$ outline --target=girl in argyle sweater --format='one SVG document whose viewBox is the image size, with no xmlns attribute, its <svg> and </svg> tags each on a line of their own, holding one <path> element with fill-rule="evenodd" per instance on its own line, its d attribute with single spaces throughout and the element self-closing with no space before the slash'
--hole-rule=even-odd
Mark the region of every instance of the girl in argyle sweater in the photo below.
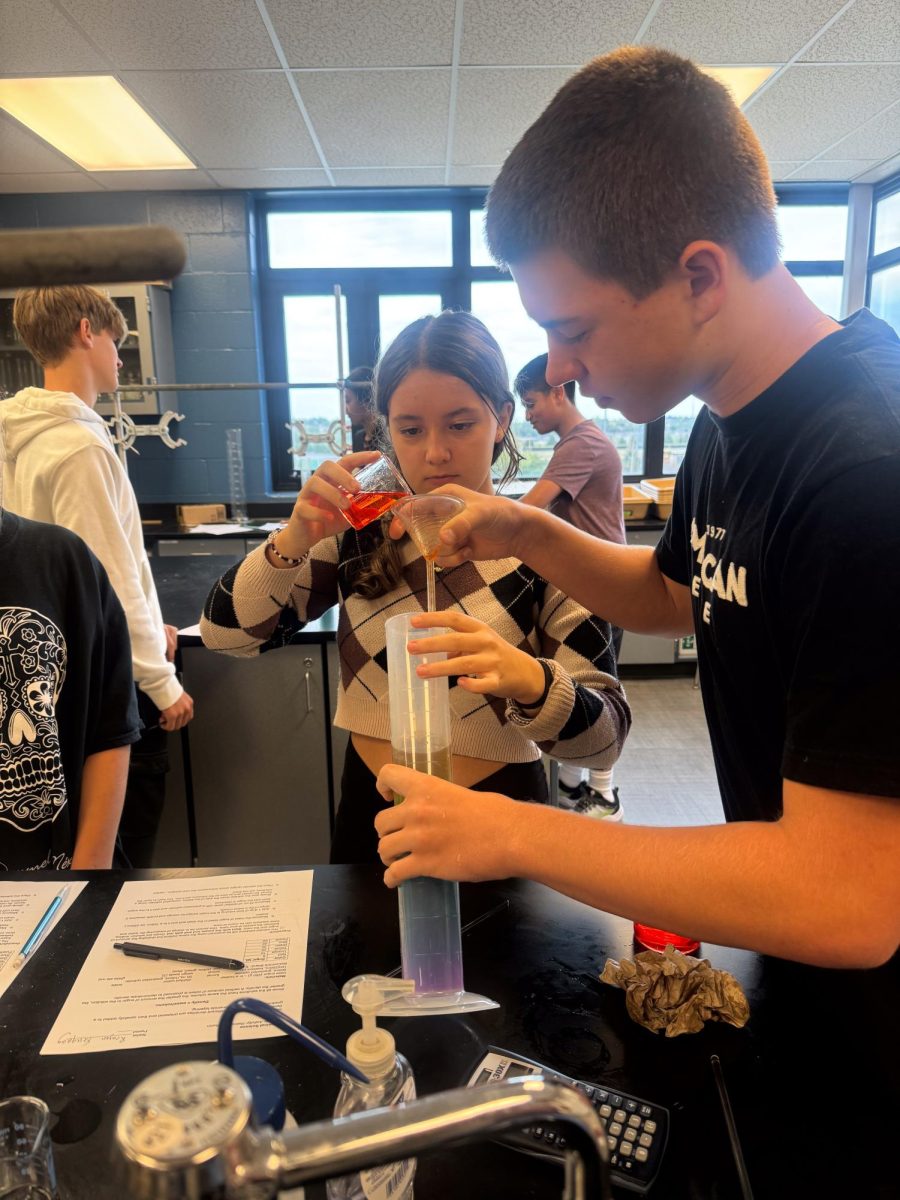
<svg viewBox="0 0 900 1200">
<path fill-rule="evenodd" d="M 422 626 L 445 626 L 448 632 L 428 644 L 449 654 L 439 670 L 450 676 L 454 781 L 470 788 L 541 802 L 549 801 L 540 751 L 581 766 L 608 768 L 617 760 L 630 725 L 631 713 L 617 677 L 609 627 L 514 558 L 488 562 L 466 562 L 438 574 L 438 614 L 422 619 Z M 395 541 L 388 533 L 389 518 L 356 532 L 341 515 L 357 485 L 350 472 L 374 456 L 363 452 L 324 464 L 303 484 L 287 526 L 223 575 L 210 592 L 201 621 L 202 640 L 210 649 L 246 657 L 286 644 L 303 625 L 339 604 L 338 643 L 341 675 L 335 725 L 350 732 L 332 848 L 332 862 L 378 861 L 374 816 L 386 806 L 375 787 L 375 775 L 391 758 L 384 624 L 389 615 L 425 612 L 425 562 L 407 536 Z M 491 494 L 494 490 L 492 467 L 505 451 L 507 463 L 500 487 L 515 475 L 519 460 L 509 426 L 514 408 L 501 349 L 483 324 L 468 313 L 447 311 L 415 322 L 401 332 L 378 363 L 375 397 L 399 468 L 416 494 L 446 486 Z"/>
</svg>

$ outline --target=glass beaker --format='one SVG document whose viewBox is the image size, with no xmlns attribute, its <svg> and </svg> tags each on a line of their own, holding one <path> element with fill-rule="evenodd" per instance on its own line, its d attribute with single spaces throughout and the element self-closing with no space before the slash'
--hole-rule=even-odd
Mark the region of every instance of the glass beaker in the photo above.
<svg viewBox="0 0 900 1200">
<path fill-rule="evenodd" d="M 399 471 L 383 453 L 379 458 L 351 472 L 360 485 L 360 491 L 354 494 L 349 508 L 342 511 L 343 518 L 354 528 L 359 530 L 383 515 L 401 499 L 410 495 L 411 491 Z"/>
<path fill-rule="evenodd" d="M 58 1200 L 58 1195 L 49 1128 L 50 1113 L 46 1104 L 36 1097 L 18 1096 L 0 1102 L 0 1200 Z"/>
<path fill-rule="evenodd" d="M 497 1006 L 492 1000 L 464 990 L 458 884 L 422 876 L 401 884 L 398 890 L 403 978 L 415 981 L 416 993 L 393 1002 L 388 1010 L 392 1015 L 471 1011 Z M 412 614 L 399 614 L 386 621 L 387 654 L 393 762 L 450 781 L 451 775 L 449 681 L 447 677 L 425 680 L 416 675 L 416 665 L 446 658 L 445 653 L 411 655 L 406 647 L 411 639 L 425 639 L 445 631 L 437 628 L 420 629 L 410 626 Z"/>
</svg>

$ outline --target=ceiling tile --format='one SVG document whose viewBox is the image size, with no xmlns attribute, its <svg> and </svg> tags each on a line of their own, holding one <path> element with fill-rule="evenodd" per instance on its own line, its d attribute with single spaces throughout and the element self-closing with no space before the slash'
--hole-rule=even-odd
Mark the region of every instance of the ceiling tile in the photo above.
<svg viewBox="0 0 900 1200">
<path fill-rule="evenodd" d="M 439 166 L 445 161 L 450 83 L 450 70 L 401 70 L 362 72 L 310 72 L 294 73 L 328 163 L 332 167 L 388 166 Z"/>
<path fill-rule="evenodd" d="M 793 174 L 790 181 L 819 181 L 848 182 L 875 165 L 872 160 L 842 160 L 820 159 L 806 164 Z"/>
<path fill-rule="evenodd" d="M 451 186 L 470 186 L 474 187 L 491 186 L 500 170 L 500 164 L 493 166 L 455 166 L 451 167 L 449 182 Z"/>
<path fill-rule="evenodd" d="M 452 59 L 455 7 L 454 0 L 391 0 L 387 3 L 375 3 L 371 0 L 333 0 L 327 5 L 320 0 L 267 0 L 267 8 L 290 67 L 362 67 L 430 65 L 449 66 Z"/>
<path fill-rule="evenodd" d="M 803 160 L 799 161 L 792 161 L 770 162 L 768 163 L 773 181 L 779 182 L 783 180 L 799 167 L 803 165 Z"/>
<path fill-rule="evenodd" d="M 459 71 L 457 112 L 452 160 L 455 165 L 500 163 L 526 130 L 540 114 L 572 72 L 564 68 L 531 68 L 490 70 L 470 68 Z"/>
<path fill-rule="evenodd" d="M 755 63 L 762 64 L 788 61 L 841 7 L 845 0 L 806 0 L 790 6 L 782 0 L 755 0 L 751 3 L 736 3 L 732 0 L 665 0 L 643 38 L 645 44 L 659 45 L 709 65 Z"/>
<path fill-rule="evenodd" d="M 101 52 L 84 37 L 51 0 L 28 0 L 27 4 L 19 0 L 0 0 L 0 74 L 43 74 L 109 70 L 111 65 Z"/>
<path fill-rule="evenodd" d="M 206 71 L 193 73 L 175 72 L 123 72 L 123 81 L 165 125 L 194 161 L 207 168 L 284 167 L 320 166 L 320 162 L 283 73 L 263 71 Z"/>
<path fill-rule="evenodd" d="M 895 0 L 856 0 L 855 4 L 835 22 L 804 56 L 804 60 L 840 63 L 874 61 L 900 61 L 900 17 Z"/>
<path fill-rule="evenodd" d="M 335 169 L 333 173 L 336 186 L 363 187 L 426 187 L 442 186 L 444 182 L 445 169 L 440 167 L 396 168 L 384 167 L 371 169 Z"/>
<path fill-rule="evenodd" d="M 465 0 L 461 63 L 478 65 L 582 64 L 593 57 L 634 39 L 647 10 L 649 0 L 592 0 L 587 3 L 583 0 Z"/>
<path fill-rule="evenodd" d="M 43 193 L 52 192 L 56 193 L 102 191 L 100 187 L 94 180 L 79 172 L 64 172 L 60 173 L 34 173 L 12 174 L 0 173 L 0 193 Z"/>
<path fill-rule="evenodd" d="M 328 177 L 323 169 L 266 169 L 246 170 L 214 169 L 208 173 L 222 188 L 269 189 L 329 186 Z"/>
<path fill-rule="evenodd" d="M 202 170 L 169 171 L 131 171 L 92 173 L 91 177 L 108 191 L 156 190 L 178 191 L 183 190 L 208 189 L 215 186 L 209 175 Z"/>
<path fill-rule="evenodd" d="M 119 70 L 278 67 L 278 60 L 254 0 L 153 0 L 151 7 L 145 0 L 64 0 L 68 11 L 94 43 L 106 52 Z"/>
<path fill-rule="evenodd" d="M 831 66 L 796 65 L 791 67 L 748 108 L 748 116 L 768 156 L 775 160 L 800 159 L 804 161 L 814 157 L 851 132 L 900 96 L 900 65 L 884 66 L 871 65 Z"/>
<path fill-rule="evenodd" d="M 44 141 L 4 114 L 0 112 L 0 161 L 5 172 L 32 172 L 36 173 L 69 172 L 73 171 L 73 162 L 53 149 Z"/>
<path fill-rule="evenodd" d="M 900 145 L 900 99 L 893 106 L 875 116 L 845 138 L 830 147 L 827 156 L 830 160 L 839 158 L 880 160 L 894 153 Z"/>
</svg>

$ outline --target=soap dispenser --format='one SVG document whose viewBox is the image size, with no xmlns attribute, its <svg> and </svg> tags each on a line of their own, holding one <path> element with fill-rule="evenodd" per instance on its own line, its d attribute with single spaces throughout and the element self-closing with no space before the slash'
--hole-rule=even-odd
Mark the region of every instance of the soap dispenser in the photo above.
<svg viewBox="0 0 900 1200">
<path fill-rule="evenodd" d="M 390 1011 L 390 1003 L 415 991 L 415 981 L 389 978 L 373 975 L 361 975 L 353 978 L 343 986 L 342 996 L 362 1019 L 362 1027 L 351 1035 L 346 1044 L 346 1058 L 371 1081 L 364 1084 L 345 1072 L 341 1074 L 342 1085 L 333 1111 L 336 1118 L 375 1108 L 397 1106 L 416 1098 L 415 1083 L 410 1063 L 397 1051 L 392 1033 L 376 1025 L 376 1015 Z M 416 1159 L 411 1159 L 329 1180 L 327 1186 L 328 1200 L 412 1200 Z"/>
</svg>

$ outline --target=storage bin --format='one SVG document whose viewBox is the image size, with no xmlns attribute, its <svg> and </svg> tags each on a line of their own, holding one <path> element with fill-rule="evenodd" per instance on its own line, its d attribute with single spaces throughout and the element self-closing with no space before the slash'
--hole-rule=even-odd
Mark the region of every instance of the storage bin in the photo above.
<svg viewBox="0 0 900 1200">
<path fill-rule="evenodd" d="M 675 484 L 675 476 L 642 480 L 639 486 L 653 501 L 671 505 Z"/>
<path fill-rule="evenodd" d="M 638 487 L 631 485 L 623 485 L 623 497 L 624 517 L 625 521 L 642 519 L 646 517 L 651 501 L 649 496 Z"/>
</svg>

